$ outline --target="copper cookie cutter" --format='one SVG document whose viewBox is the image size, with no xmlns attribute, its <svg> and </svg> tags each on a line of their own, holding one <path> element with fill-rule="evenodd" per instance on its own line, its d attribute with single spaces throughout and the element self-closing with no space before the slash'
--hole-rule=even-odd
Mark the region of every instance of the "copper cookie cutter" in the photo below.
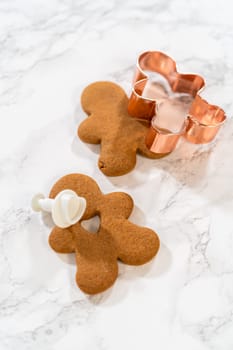
<svg viewBox="0 0 233 350">
<path fill-rule="evenodd" d="M 139 56 L 134 77 L 132 93 L 129 100 L 128 109 L 129 114 L 134 117 L 151 123 L 146 139 L 146 145 L 152 152 L 162 154 L 169 153 L 174 150 L 179 139 L 182 135 L 189 141 L 196 144 L 208 143 L 213 140 L 220 128 L 224 123 L 226 119 L 225 112 L 220 107 L 210 104 L 199 95 L 201 91 L 205 86 L 205 81 L 201 76 L 193 74 L 182 74 L 177 71 L 176 63 L 172 58 L 161 52 L 155 51 L 149 51 L 143 53 Z M 153 86 L 148 87 L 149 77 L 151 73 L 157 75 L 166 81 L 168 88 L 159 81 L 154 83 L 155 91 L 151 91 Z"/>
</svg>

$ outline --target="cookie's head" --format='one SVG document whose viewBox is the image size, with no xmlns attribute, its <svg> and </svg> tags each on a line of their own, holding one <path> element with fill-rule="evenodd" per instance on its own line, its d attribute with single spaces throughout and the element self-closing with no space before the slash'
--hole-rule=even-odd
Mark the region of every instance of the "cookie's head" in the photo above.
<svg viewBox="0 0 233 350">
<path fill-rule="evenodd" d="M 115 114 L 119 108 L 119 104 L 124 103 L 127 107 L 128 99 L 123 89 L 119 86 L 110 82 L 102 82 L 96 82 L 91 84 L 85 88 L 82 94 L 81 99 L 81 103 L 84 110 L 87 114 L 98 113 L 100 112 L 103 113 L 106 111 L 110 111 Z"/>
<path fill-rule="evenodd" d="M 88 176 L 80 174 L 70 174 L 61 178 L 55 183 L 50 192 L 49 198 L 55 198 L 58 193 L 64 190 L 68 189 L 72 190 L 77 193 L 77 195 L 86 199 L 86 204 L 87 204 L 83 219 L 88 219 L 96 214 L 96 210 L 97 204 L 102 195 L 102 194 L 97 184 L 93 179 Z"/>
</svg>

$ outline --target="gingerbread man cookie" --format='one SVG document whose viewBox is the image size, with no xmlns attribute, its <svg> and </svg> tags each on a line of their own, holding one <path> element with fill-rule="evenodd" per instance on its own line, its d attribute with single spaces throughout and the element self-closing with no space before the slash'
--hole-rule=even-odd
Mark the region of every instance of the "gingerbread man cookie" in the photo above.
<svg viewBox="0 0 233 350">
<path fill-rule="evenodd" d="M 83 109 L 89 117 L 82 122 L 78 129 L 78 134 L 81 140 L 88 143 L 97 144 L 101 144 L 101 148 L 98 166 L 103 173 L 108 176 L 117 176 L 125 174 L 132 170 L 136 163 L 136 154 L 137 152 L 146 157 L 155 159 L 164 156 L 164 154 L 155 154 L 148 149 L 145 143 L 145 139 L 150 124 L 141 121 L 135 120 L 135 118 L 130 117 L 127 111 L 128 99 L 123 89 L 119 86 L 111 82 L 96 82 L 86 87 L 82 93 L 81 102 Z"/>
<path fill-rule="evenodd" d="M 67 228 L 60 228 L 56 226 L 52 231 L 49 238 L 50 245 L 57 253 L 75 253 L 78 270 L 76 276 L 77 283 L 81 290 L 89 294 L 95 294 L 103 291 L 110 287 L 116 280 L 118 273 L 118 268 L 117 259 L 127 264 L 134 265 L 140 265 L 145 263 L 152 259 L 156 254 L 159 248 L 159 239 L 156 233 L 148 228 L 138 226 L 127 220 L 133 209 L 133 200 L 128 194 L 120 192 L 111 193 L 103 195 L 95 181 L 86 175 L 76 174 L 70 174 L 61 178 L 53 187 L 50 193 L 50 198 L 55 198 L 57 194 L 63 190 L 68 189 L 72 190 L 82 197 L 86 199 L 87 206 L 83 217 L 79 222 Z M 82 220 L 89 219 L 97 215 L 100 217 L 100 226 L 97 233 L 88 232 L 82 225 Z"/>
</svg>

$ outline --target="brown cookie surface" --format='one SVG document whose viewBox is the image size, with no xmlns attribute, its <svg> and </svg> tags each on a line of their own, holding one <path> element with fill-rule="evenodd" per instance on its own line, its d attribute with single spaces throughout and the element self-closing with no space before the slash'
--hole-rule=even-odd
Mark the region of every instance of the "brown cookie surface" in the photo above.
<svg viewBox="0 0 233 350">
<path fill-rule="evenodd" d="M 89 294 L 95 294 L 103 291 L 110 287 L 116 280 L 118 273 L 117 258 L 126 264 L 137 265 L 144 264 L 153 258 L 156 254 L 159 248 L 159 239 L 156 233 L 148 228 L 138 226 L 127 220 L 130 215 L 134 206 L 132 198 L 128 194 L 121 192 L 116 192 L 105 195 L 103 195 L 95 181 L 86 175 L 76 174 L 70 174 L 61 178 L 53 187 L 50 193 L 50 198 L 54 198 L 59 192 L 66 189 L 70 189 L 74 191 L 80 196 L 85 198 L 87 202 L 86 210 L 82 219 L 76 224 L 64 229 L 56 227 L 52 230 L 49 239 L 50 246 L 58 253 L 75 253 L 77 265 L 76 281 L 81 290 Z M 88 232 L 81 224 L 83 220 L 89 219 L 97 215 L 100 217 L 100 226 L 97 233 Z"/>
<path fill-rule="evenodd" d="M 101 144 L 101 148 L 98 166 L 103 173 L 108 176 L 117 176 L 125 174 L 132 170 L 135 166 L 136 162 L 136 156 L 137 152 L 146 157 L 155 159 L 164 156 L 152 152 L 146 147 L 145 138 L 148 131 L 149 125 L 138 121 L 130 116 L 127 111 L 128 102 L 128 98 L 123 89 L 115 83 L 109 82 L 96 82 L 86 87 L 83 92 L 81 98 L 82 109 L 90 116 L 84 120 L 80 125 L 78 129 L 78 135 L 82 141 L 94 144 Z"/>
</svg>

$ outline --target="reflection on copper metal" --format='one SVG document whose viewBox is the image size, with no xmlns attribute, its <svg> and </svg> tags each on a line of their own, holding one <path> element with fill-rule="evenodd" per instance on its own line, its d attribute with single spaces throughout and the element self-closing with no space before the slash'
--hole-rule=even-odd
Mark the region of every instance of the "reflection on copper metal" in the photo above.
<svg viewBox="0 0 233 350">
<path fill-rule="evenodd" d="M 201 76 L 192 74 L 181 74 L 177 72 L 175 61 L 168 56 L 161 52 L 154 51 L 150 52 L 146 52 L 139 56 L 134 79 L 134 83 L 131 96 L 129 100 L 128 109 L 129 114 L 133 117 L 151 122 L 151 126 L 146 139 L 146 143 L 149 149 L 156 153 L 169 153 L 175 148 L 178 141 L 181 136 L 185 136 L 188 141 L 195 143 L 206 143 L 212 141 L 221 126 L 224 122 L 226 118 L 224 111 L 217 106 L 211 105 L 197 94 L 204 88 L 205 84 L 204 80 Z"/>
</svg>

